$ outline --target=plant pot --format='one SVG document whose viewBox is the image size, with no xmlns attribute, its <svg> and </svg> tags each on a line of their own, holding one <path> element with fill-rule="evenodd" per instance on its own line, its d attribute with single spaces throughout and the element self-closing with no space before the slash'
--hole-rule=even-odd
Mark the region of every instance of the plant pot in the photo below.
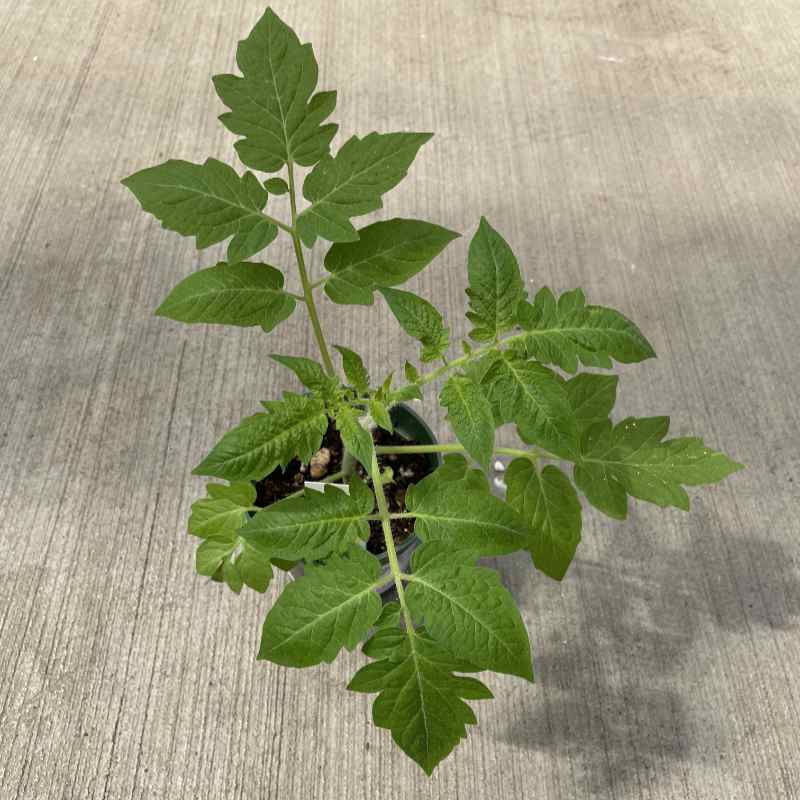
<svg viewBox="0 0 800 800">
<path fill-rule="evenodd" d="M 390 415 L 395 431 L 402 436 L 424 445 L 438 443 L 434 434 L 420 416 L 409 406 L 405 404 L 398 404 L 391 408 Z M 419 539 L 413 534 L 395 546 L 400 569 L 407 573 L 410 569 L 411 555 L 420 543 Z M 425 458 L 432 472 L 442 463 L 441 454 L 437 453 L 425 454 Z M 381 563 L 383 575 L 388 575 L 390 571 L 388 556 L 385 550 L 376 554 Z M 293 566 L 289 573 L 291 578 L 297 578 L 302 576 L 304 571 L 302 562 Z M 388 583 L 380 592 L 384 594 L 393 590 L 393 583 Z"/>
</svg>

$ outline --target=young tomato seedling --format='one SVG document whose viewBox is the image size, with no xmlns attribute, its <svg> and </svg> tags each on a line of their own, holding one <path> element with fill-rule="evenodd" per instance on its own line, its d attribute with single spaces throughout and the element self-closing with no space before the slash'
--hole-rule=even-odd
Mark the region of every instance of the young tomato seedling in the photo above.
<svg viewBox="0 0 800 800">
<path fill-rule="evenodd" d="M 176 286 L 155 313 L 187 323 L 259 326 L 270 333 L 302 305 L 313 332 L 322 363 L 302 356 L 274 355 L 275 360 L 295 373 L 307 391 L 262 401 L 263 408 L 224 435 L 193 472 L 227 481 L 207 484 L 207 496 L 193 504 L 188 531 L 199 538 L 197 571 L 241 592 L 243 585 L 264 593 L 275 569 L 304 571 L 286 585 L 264 622 L 258 658 L 293 667 L 314 666 L 360 644 L 370 661 L 349 681 L 349 690 L 378 694 L 372 711 L 376 725 L 390 730 L 396 743 L 429 774 L 477 721 L 469 702 L 493 696 L 481 681 L 463 674 L 490 670 L 533 680 L 529 638 L 516 604 L 495 571 L 476 562 L 525 550 L 538 570 L 557 581 L 564 577 L 581 538 L 581 495 L 591 506 L 616 519 L 626 518 L 629 497 L 688 510 L 686 487 L 716 482 L 742 467 L 694 437 L 667 438 L 669 417 L 611 419 L 618 386 L 617 375 L 580 369 L 605 369 L 654 357 L 654 350 L 636 326 L 618 311 L 588 303 L 580 288 L 557 295 L 544 287 L 530 300 L 513 251 L 494 227 L 482 218 L 467 251 L 469 339 L 457 357 L 450 356 L 451 337 L 439 311 L 426 299 L 396 288 L 424 269 L 459 234 L 427 221 L 395 218 L 355 228 L 353 219 L 382 208 L 382 196 L 401 181 L 430 133 L 375 133 L 351 137 L 333 154 L 335 91 L 317 91 L 318 68 L 313 51 L 269 8 L 237 50 L 238 75 L 215 75 L 214 88 L 228 110 L 219 120 L 239 138 L 234 148 L 249 169 L 274 175 L 264 180 L 209 157 L 202 165 L 175 159 L 133 174 L 122 182 L 164 227 L 195 239 L 198 250 L 228 240 L 226 260 L 192 274 Z M 375 385 L 357 352 L 338 345 L 344 378 L 340 377 L 316 309 L 320 288 L 333 303 L 371 305 L 379 294 L 406 333 L 421 343 L 420 365 L 404 364 L 405 383 L 396 387 L 391 374 Z M 398 406 L 442 379 L 439 393 L 455 442 L 419 444 L 391 438 Z M 252 259 L 281 234 L 290 236 L 302 294 L 287 291 L 283 269 Z M 509 456 L 506 499 L 493 495 L 486 475 L 496 454 Z M 325 276 L 312 280 L 303 253 L 319 239 L 331 243 L 324 258 Z M 395 527 L 420 541 L 409 566 L 399 563 Z M 440 467 L 414 481 L 410 465 L 433 454 L 446 454 Z M 516 449 L 495 446 L 497 426 L 514 424 L 521 443 Z M 270 197 L 288 194 L 289 219 L 271 214 Z M 331 485 L 302 488 L 305 474 Z M 397 600 L 383 604 L 380 591 L 393 586 Z M 302 208 L 297 168 L 309 169 L 302 183 Z"/>
</svg>

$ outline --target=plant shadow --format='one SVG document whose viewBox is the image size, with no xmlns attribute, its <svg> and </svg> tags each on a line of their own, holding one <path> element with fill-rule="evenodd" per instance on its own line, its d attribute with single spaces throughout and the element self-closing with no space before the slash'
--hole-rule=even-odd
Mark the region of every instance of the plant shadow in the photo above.
<svg viewBox="0 0 800 800">
<path fill-rule="evenodd" d="M 643 541 L 641 525 L 609 534 L 595 561 L 578 556 L 566 579 L 573 587 L 531 580 L 530 562 L 521 556 L 497 565 L 533 629 L 547 615 L 557 619 L 539 624 L 536 667 L 538 697 L 500 731 L 499 738 L 520 749 L 552 752 L 569 764 L 573 780 L 580 781 L 587 796 L 615 796 L 628 784 L 664 774 L 664 762 L 684 762 L 726 745 L 727 725 L 719 708 L 702 706 L 696 683 L 705 680 L 708 661 L 718 658 L 713 637 L 747 635 L 755 628 L 766 627 L 777 632 L 795 629 L 800 621 L 800 581 L 795 563 L 782 543 L 762 537 L 733 536 L 718 530 L 715 543 L 705 542 L 702 552 L 688 552 L 678 547 Z M 703 514 L 691 525 L 703 530 Z M 569 621 L 570 606 L 580 619 Z M 609 529 L 592 525 L 600 535 Z"/>
</svg>

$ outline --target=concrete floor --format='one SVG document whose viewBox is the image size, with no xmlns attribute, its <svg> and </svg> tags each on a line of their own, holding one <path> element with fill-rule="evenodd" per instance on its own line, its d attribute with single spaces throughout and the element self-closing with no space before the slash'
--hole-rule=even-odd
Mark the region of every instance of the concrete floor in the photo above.
<svg viewBox="0 0 800 800">
<path fill-rule="evenodd" d="M 315 46 L 322 69 L 321 85 L 341 92 L 336 118 L 345 133 L 412 129 L 436 131 L 405 183 L 386 198 L 386 216 L 422 216 L 471 235 L 482 212 L 504 233 L 517 252 L 531 286 L 584 287 L 591 301 L 619 308 L 639 322 L 661 358 L 623 370 L 620 413 L 671 413 L 675 433 L 696 432 L 750 467 L 718 487 L 694 492 L 691 514 L 640 505 L 622 525 L 587 511 L 578 559 L 562 585 L 533 574 L 522 555 L 500 564 L 531 632 L 539 681 L 533 688 L 509 677 L 489 681 L 498 699 L 479 707 L 481 725 L 429 781 L 370 724 L 369 698 L 342 689 L 363 658 L 355 652 L 329 667 L 300 672 L 254 662 L 261 620 L 275 593 L 235 596 L 193 575 L 193 544 L 184 532 L 190 504 L 203 488 L 189 470 L 227 427 L 280 390 L 284 377 L 267 352 L 314 353 L 308 328 L 299 312 L 271 338 L 257 331 L 188 327 L 153 317 L 152 311 L 181 277 L 216 260 L 142 214 L 118 179 L 169 157 L 234 159 L 209 77 L 232 67 L 235 47 L 264 9 L 251 0 L 65 0 L 59 3 L 0 0 L 2 135 L 0 139 L 0 544 L 0 797 L 11 798 L 293 798 L 765 798 L 800 798 L 800 557 L 798 379 L 800 275 L 800 4 L 795 0 L 522 0 L 280 2 L 275 9 Z M 414 351 L 381 305 L 347 314 L 327 303 L 322 319 L 333 341 L 360 347 L 375 370 Z M 464 333 L 465 237 L 413 284 L 442 308 L 456 332 Z M 269 252 L 273 263 L 289 263 L 290 249 L 282 243 Z M 443 434 L 442 414 L 430 404 L 429 420 Z"/>
</svg>

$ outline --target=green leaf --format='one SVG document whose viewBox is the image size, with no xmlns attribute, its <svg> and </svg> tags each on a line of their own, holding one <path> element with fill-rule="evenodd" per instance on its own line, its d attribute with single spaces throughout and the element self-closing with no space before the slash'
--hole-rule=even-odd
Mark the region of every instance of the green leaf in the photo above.
<svg viewBox="0 0 800 800">
<path fill-rule="evenodd" d="M 443 540 L 458 548 L 469 548 L 484 556 L 504 555 L 525 548 L 529 534 L 527 525 L 509 505 L 487 491 L 488 487 L 484 478 L 476 478 L 473 473 L 463 473 L 457 485 L 451 484 L 448 491 L 442 491 L 443 479 L 440 473 L 442 467 L 408 490 L 406 497 L 406 509 L 416 516 L 415 533 L 424 541 Z"/>
<path fill-rule="evenodd" d="M 279 196 L 287 194 L 289 191 L 289 187 L 286 181 L 280 177 L 273 177 L 264 181 L 264 186 L 270 194 Z"/>
<path fill-rule="evenodd" d="M 491 691 L 475 678 L 453 675 L 454 670 L 464 671 L 454 659 L 421 630 L 410 632 L 395 644 L 394 648 L 384 647 L 378 651 L 386 657 L 360 668 L 347 687 L 352 691 L 378 694 L 373 706 L 373 720 L 377 726 L 390 730 L 397 745 L 429 775 L 466 735 L 466 726 L 478 723 L 474 713 L 464 700 L 492 699 Z"/>
<path fill-rule="evenodd" d="M 247 418 L 225 435 L 202 462 L 194 469 L 193 474 L 214 476 L 230 480 L 259 480 L 279 466 L 284 467 L 295 457 L 306 463 L 319 448 L 328 425 L 328 420 L 323 403 L 317 399 L 286 392 L 282 401 L 267 401 L 263 403 L 268 413 L 258 413 Z"/>
<path fill-rule="evenodd" d="M 206 484 L 207 497 L 193 503 L 188 526 L 189 533 L 202 538 L 229 534 L 235 532 L 246 522 L 248 512 L 255 510 L 256 490 L 251 482 L 239 482 L 228 486 L 212 483 Z"/>
<path fill-rule="evenodd" d="M 381 622 L 388 606 L 384 606 L 381 616 L 375 623 L 376 632 L 365 643 L 362 648 L 362 652 L 370 658 L 376 659 L 393 656 L 396 650 L 404 645 L 407 635 L 405 630 L 387 623 L 382 626 Z M 398 626 L 399 622 L 399 604 L 397 604 L 398 612 Z"/>
<path fill-rule="evenodd" d="M 511 594 L 503 587 L 495 570 L 475 565 L 476 555 L 474 551 L 453 549 L 451 542 L 434 542 L 423 546 L 413 554 L 411 575 L 405 591 L 409 609 L 416 620 L 423 621 L 429 634 L 452 655 L 468 660 L 477 667 L 519 676 L 532 681 L 533 675 L 530 646 L 527 632 Z"/>
<path fill-rule="evenodd" d="M 445 228 L 419 220 L 397 218 L 371 224 L 358 231 L 358 241 L 334 243 L 325 256 L 325 267 L 332 274 L 325 284 L 325 292 L 335 303 L 372 305 L 376 287 L 390 287 L 402 284 L 426 267 L 458 234 Z"/>
<path fill-rule="evenodd" d="M 420 376 L 419 372 L 416 367 L 412 364 L 410 362 L 406 361 L 404 365 L 404 375 L 407 381 L 411 383 L 415 383 L 419 380 Z"/>
<path fill-rule="evenodd" d="M 228 263 L 232 264 L 243 261 L 258 253 L 265 248 L 276 238 L 278 231 L 277 226 L 267 220 L 263 220 L 248 231 L 236 234 L 229 242 L 226 256 Z"/>
<path fill-rule="evenodd" d="M 394 133 L 382 134 L 373 132 L 361 139 L 353 135 L 333 157 L 325 155 L 304 180 L 303 195 L 312 204 L 298 216 L 297 229 L 306 247 L 311 247 L 318 236 L 332 242 L 358 241 L 359 236 L 349 219 L 382 208 L 381 196 L 397 185 L 405 176 L 420 147 L 432 137 L 431 133 Z"/>
<path fill-rule="evenodd" d="M 401 614 L 401 605 L 396 601 L 390 601 L 384 605 L 380 616 L 375 623 L 375 628 L 397 628 L 400 622 Z M 401 636 L 405 636 L 404 632 L 398 631 Z"/>
<path fill-rule="evenodd" d="M 482 384 L 486 374 L 496 362 L 503 359 L 503 355 L 500 351 L 492 349 L 475 359 L 467 362 L 464 367 L 464 371 L 475 383 Z"/>
<path fill-rule="evenodd" d="M 307 490 L 301 495 L 280 500 L 258 512 L 241 531 L 241 537 L 269 559 L 276 558 L 295 561 L 301 559 L 309 561 L 323 558 L 332 552 L 341 553 L 351 544 L 369 536 L 369 525 L 365 517 L 372 513 L 375 501 L 372 492 L 356 475 L 350 479 L 350 494 L 332 485 L 326 485 L 324 492 Z"/>
<path fill-rule="evenodd" d="M 221 567 L 223 562 L 235 548 L 235 537 L 218 535 L 207 538 L 199 545 L 196 551 L 196 570 L 198 574 L 210 577 Z"/>
<path fill-rule="evenodd" d="M 422 343 L 421 360 L 425 362 L 435 361 L 445 353 L 449 345 L 449 329 L 444 326 L 442 317 L 436 308 L 427 301 L 410 292 L 387 288 L 380 288 L 379 290 L 403 329 L 408 334 Z"/>
<path fill-rule="evenodd" d="M 393 404 L 413 400 L 422 400 L 423 398 L 422 392 L 419 386 L 413 384 L 402 387 L 391 393 L 388 403 L 389 402 Z"/>
<path fill-rule="evenodd" d="M 236 568 L 244 584 L 256 591 L 261 593 L 265 592 L 273 574 L 271 562 L 264 558 L 261 553 L 247 542 L 240 539 L 241 550 L 235 562 Z"/>
<path fill-rule="evenodd" d="M 346 557 L 334 555 L 321 566 L 307 563 L 304 576 L 287 585 L 265 620 L 258 658 L 293 667 L 305 667 L 333 661 L 343 646 L 351 650 L 362 640 L 381 613 L 381 601 L 376 589 L 380 583 L 381 565 L 377 558 L 354 544 L 349 548 Z"/>
<path fill-rule="evenodd" d="M 669 428 L 669 417 L 637 418 L 630 417 L 613 426 L 609 420 L 593 424 L 582 436 L 580 459 L 575 468 L 575 482 L 590 502 L 609 516 L 624 519 L 627 514 L 627 494 L 663 507 L 672 506 L 685 510 L 689 509 L 689 498 L 683 486 L 693 486 L 718 482 L 743 467 L 720 452 L 709 449 L 700 438 L 684 437 L 662 441 Z"/>
<path fill-rule="evenodd" d="M 370 415 L 376 424 L 381 428 L 391 433 L 394 429 L 390 414 L 383 402 L 373 397 L 369 401 L 369 407 Z"/>
<path fill-rule="evenodd" d="M 550 289 L 544 287 L 537 294 L 533 304 L 522 302 L 518 309 L 518 322 L 526 331 L 519 338 L 528 355 L 544 363 L 553 363 L 568 372 L 575 372 L 580 362 L 586 366 L 608 368 L 612 367 L 612 358 L 622 363 L 632 363 L 655 357 L 652 347 L 634 324 L 617 311 L 601 306 L 587 305 L 582 290 L 578 289 L 562 294 L 557 302 Z"/>
<path fill-rule="evenodd" d="M 511 462 L 505 474 L 508 502 L 530 526 L 532 534 L 529 547 L 534 564 L 541 572 L 556 580 L 562 580 L 573 558 L 581 537 L 582 516 L 580 503 L 575 490 L 568 478 L 556 466 L 548 465 L 540 473 L 530 460 L 521 458 Z"/>
<path fill-rule="evenodd" d="M 237 594 L 241 591 L 243 585 L 247 585 L 254 590 L 261 593 L 265 592 L 272 577 L 272 569 L 269 559 L 246 544 L 234 531 L 224 535 L 210 536 L 199 545 L 196 552 L 196 570 L 200 575 L 204 575 L 216 580 L 220 578 Z"/>
<path fill-rule="evenodd" d="M 368 372 L 361 357 L 355 352 L 347 347 L 334 345 L 334 348 L 340 353 L 346 378 L 357 392 L 364 394 L 368 393 L 370 380 Z"/>
<path fill-rule="evenodd" d="M 562 383 L 552 370 L 536 362 L 523 360 L 510 355 L 494 362 L 485 374 L 482 385 L 492 406 L 496 425 L 515 422 L 520 436 L 526 443 L 537 444 L 558 455 L 569 458 L 577 454 L 577 424 Z"/>
<path fill-rule="evenodd" d="M 225 582 L 234 593 L 239 594 L 243 586 L 243 581 L 237 567 L 234 562 L 227 558 L 222 564 L 222 571 L 223 579 Z"/>
<path fill-rule="evenodd" d="M 264 241 L 267 237 L 267 228 L 274 227 L 261 212 L 267 202 L 267 192 L 252 173 L 246 172 L 241 178 L 230 166 L 210 157 L 203 165 L 173 159 L 157 166 L 142 170 L 124 179 L 122 183 L 133 192 L 143 209 L 161 221 L 163 227 L 186 236 L 195 236 L 197 249 L 203 249 L 237 234 L 244 236 L 248 241 L 251 233 L 256 241 Z M 238 243 L 234 250 L 242 247 Z"/>
<path fill-rule="evenodd" d="M 311 359 L 304 357 L 298 357 L 275 354 L 270 354 L 271 359 L 294 372 L 302 384 L 314 392 L 318 393 L 325 398 L 333 397 L 338 386 L 338 381 L 326 373 L 322 365 Z"/>
<path fill-rule="evenodd" d="M 274 267 L 264 264 L 246 262 L 231 264 L 222 262 L 214 266 L 191 274 L 176 286 L 156 311 L 156 315 L 187 323 L 225 324 L 245 327 L 259 325 L 267 332 L 291 315 L 295 307 L 295 299 L 283 291 L 284 275 Z"/>
<path fill-rule="evenodd" d="M 365 469 L 370 472 L 374 450 L 374 444 L 371 434 L 360 423 L 358 413 L 348 406 L 342 406 L 337 413 L 335 419 L 336 427 L 341 436 L 345 449 L 363 465 Z"/>
<path fill-rule="evenodd" d="M 564 385 L 568 398 L 576 419 L 581 426 L 591 423 L 604 420 L 608 418 L 615 404 L 619 376 L 588 373 L 581 373 L 566 381 Z"/>
<path fill-rule="evenodd" d="M 471 338 L 480 342 L 493 341 L 500 334 L 514 327 L 517 321 L 516 314 L 519 303 L 527 297 L 516 258 L 503 237 L 482 217 L 476 233 L 470 243 L 468 259 L 469 287 L 467 291 L 470 308 L 466 316 L 475 326 L 470 333 Z"/>
<path fill-rule="evenodd" d="M 447 381 L 440 392 L 439 401 L 448 411 L 447 419 L 456 437 L 466 450 L 480 465 L 488 470 L 494 448 L 495 428 L 492 406 L 481 388 L 468 377 L 453 375 Z"/>
<path fill-rule="evenodd" d="M 460 454 L 445 454 L 441 465 L 431 474 L 424 479 L 425 483 L 417 491 L 417 499 L 421 501 L 426 494 L 442 491 L 458 493 L 459 491 L 466 490 L 481 492 L 489 494 L 491 490 L 487 476 L 481 469 L 471 468 L 466 458 Z M 455 486 L 456 482 L 464 486 Z"/>
<path fill-rule="evenodd" d="M 244 77 L 217 74 L 213 79 L 217 94 L 230 111 L 219 117 L 228 130 L 245 138 L 234 144 L 243 162 L 252 168 L 267 172 L 277 172 L 290 160 L 304 166 L 311 166 L 328 153 L 330 142 L 338 127 L 334 124 L 320 124 L 335 110 L 336 92 L 324 92 L 312 96 L 318 81 L 318 66 L 310 44 L 301 44 L 297 35 L 268 8 L 246 39 L 240 42 L 237 51 L 237 64 Z"/>
</svg>

